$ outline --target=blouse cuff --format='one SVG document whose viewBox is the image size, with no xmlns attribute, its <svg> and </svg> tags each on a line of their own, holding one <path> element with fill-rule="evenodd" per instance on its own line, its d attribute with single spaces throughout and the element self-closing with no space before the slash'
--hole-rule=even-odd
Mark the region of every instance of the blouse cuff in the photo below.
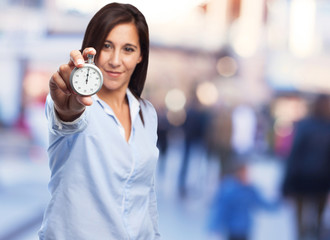
<svg viewBox="0 0 330 240">
<path fill-rule="evenodd" d="M 50 132 L 55 135 L 59 135 L 61 136 L 68 135 L 83 131 L 87 126 L 88 120 L 88 107 L 86 107 L 84 112 L 82 113 L 80 117 L 71 122 L 66 122 L 60 119 L 57 114 L 55 110 L 54 104 L 51 98 L 49 97 L 48 96 L 46 110 L 46 115 L 48 119 L 49 127 Z"/>
</svg>

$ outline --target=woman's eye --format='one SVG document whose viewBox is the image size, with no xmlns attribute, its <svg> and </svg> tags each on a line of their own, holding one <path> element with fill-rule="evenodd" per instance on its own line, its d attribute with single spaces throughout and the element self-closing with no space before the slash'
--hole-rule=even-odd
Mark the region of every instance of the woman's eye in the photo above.
<svg viewBox="0 0 330 240">
<path fill-rule="evenodd" d="M 111 45 L 107 43 L 105 43 L 104 46 L 104 48 L 111 48 Z"/>
<path fill-rule="evenodd" d="M 125 51 L 128 52 L 134 52 L 134 49 L 130 47 L 125 47 Z"/>
</svg>

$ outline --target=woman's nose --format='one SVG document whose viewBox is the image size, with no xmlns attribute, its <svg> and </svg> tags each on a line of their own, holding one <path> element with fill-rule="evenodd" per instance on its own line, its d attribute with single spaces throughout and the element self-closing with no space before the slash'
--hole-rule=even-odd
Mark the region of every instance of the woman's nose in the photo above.
<svg viewBox="0 0 330 240">
<path fill-rule="evenodd" d="M 116 67 L 120 65 L 121 61 L 120 51 L 115 50 L 110 54 L 109 63 L 112 67 Z"/>
</svg>

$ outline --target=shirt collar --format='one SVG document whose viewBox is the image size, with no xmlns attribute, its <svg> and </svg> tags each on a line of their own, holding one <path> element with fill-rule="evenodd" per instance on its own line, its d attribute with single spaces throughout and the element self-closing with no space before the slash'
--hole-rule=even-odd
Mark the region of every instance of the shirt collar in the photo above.
<svg viewBox="0 0 330 240">
<path fill-rule="evenodd" d="M 126 93 L 129 105 L 131 118 L 132 122 L 133 123 L 140 110 L 140 101 L 133 95 L 131 91 L 127 88 Z M 98 102 L 101 105 L 105 112 L 113 116 L 116 116 L 111 108 L 111 107 L 98 97 L 96 93 L 95 95 L 92 96 L 92 100 L 93 98 L 94 102 Z"/>
<path fill-rule="evenodd" d="M 132 123 L 136 120 L 135 119 L 138 114 L 140 110 L 140 101 L 133 95 L 131 91 L 127 88 L 126 93 L 126 95 L 128 99 L 129 104 L 130 112 Z"/>
</svg>

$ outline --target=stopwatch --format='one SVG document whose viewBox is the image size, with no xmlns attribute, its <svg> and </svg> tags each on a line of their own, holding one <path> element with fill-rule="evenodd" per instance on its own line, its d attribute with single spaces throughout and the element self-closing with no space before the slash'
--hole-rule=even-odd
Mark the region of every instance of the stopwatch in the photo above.
<svg viewBox="0 0 330 240">
<path fill-rule="evenodd" d="M 93 59 L 94 56 L 90 54 L 87 55 L 88 58 L 87 63 L 85 63 L 83 67 L 79 68 L 74 68 L 70 76 L 70 84 L 74 92 L 80 95 L 85 96 L 90 96 L 96 94 L 101 88 L 103 84 L 103 77 L 102 73 L 98 67 L 94 64 Z"/>
</svg>

